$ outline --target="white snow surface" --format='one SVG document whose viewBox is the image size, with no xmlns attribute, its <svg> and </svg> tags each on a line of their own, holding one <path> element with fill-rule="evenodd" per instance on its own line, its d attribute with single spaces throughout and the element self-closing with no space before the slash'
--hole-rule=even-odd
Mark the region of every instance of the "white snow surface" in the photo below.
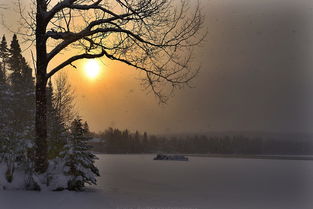
<svg viewBox="0 0 313 209">
<path fill-rule="evenodd" d="M 71 192 L 67 191 L 59 192 L 36 192 L 11 190 L 7 191 L 0 191 L 0 209 L 188 209 L 309 209 L 313 208 L 313 177 L 313 161 L 293 160 L 234 159 L 228 158 L 189 157 L 189 162 L 175 161 L 153 161 L 154 155 L 96 155 L 100 158 L 97 162 L 102 177 L 98 178 L 98 185 L 89 187 L 86 192 Z"/>
</svg>

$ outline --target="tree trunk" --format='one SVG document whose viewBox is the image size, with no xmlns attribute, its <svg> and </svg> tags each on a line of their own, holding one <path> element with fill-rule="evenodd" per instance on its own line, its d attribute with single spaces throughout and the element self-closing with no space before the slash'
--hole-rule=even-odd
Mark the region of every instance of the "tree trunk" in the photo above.
<svg viewBox="0 0 313 209">
<path fill-rule="evenodd" d="M 45 37 L 47 24 L 45 18 L 45 14 L 47 10 L 47 2 L 44 0 L 37 0 L 36 25 L 36 88 L 36 106 L 35 129 L 35 150 L 35 170 L 38 174 L 42 174 L 47 170 L 48 166 L 48 157 L 47 136 L 47 125 L 46 88 L 47 80 L 46 76 L 47 68 L 47 52 L 46 41 Z"/>
<path fill-rule="evenodd" d="M 40 173 L 44 173 L 47 169 L 48 165 L 47 152 L 48 151 L 47 146 L 47 118 L 46 97 L 46 82 L 43 78 L 43 80 L 38 79 L 38 75 L 37 77 L 36 86 L 36 108 L 35 129 L 36 133 L 35 142 L 36 146 L 35 159 L 35 171 L 40 174 Z"/>
</svg>

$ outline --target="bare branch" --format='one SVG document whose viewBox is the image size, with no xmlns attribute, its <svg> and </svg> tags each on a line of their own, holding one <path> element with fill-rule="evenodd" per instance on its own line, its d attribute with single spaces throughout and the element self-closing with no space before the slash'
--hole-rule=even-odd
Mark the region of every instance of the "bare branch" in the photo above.
<svg viewBox="0 0 313 209">
<path fill-rule="evenodd" d="M 47 75 L 47 79 L 51 77 L 60 70 L 69 65 L 72 65 L 73 67 L 72 63 L 78 60 L 83 59 L 90 59 L 99 58 L 103 56 L 105 54 L 103 50 L 101 53 L 95 54 L 87 54 L 87 53 L 74 56 L 65 61 L 50 71 Z"/>
<path fill-rule="evenodd" d="M 192 66 L 192 48 L 198 45 L 206 35 L 206 32 L 202 33 L 203 18 L 198 1 L 198 6 L 191 6 L 187 0 L 180 0 L 180 4 L 172 0 L 116 0 L 112 1 L 100 0 L 60 0 L 56 3 L 50 0 L 35 0 L 46 3 L 42 5 L 45 11 L 41 11 L 43 26 L 46 26 L 42 39 L 47 47 L 45 52 L 40 55 L 44 60 L 43 64 L 47 66 L 59 54 L 71 48 L 77 49 L 81 54 L 71 57 L 53 69 L 47 69 L 46 78 L 50 78 L 57 72 L 67 66 L 73 66 L 74 62 L 80 59 L 90 59 L 105 56 L 110 59 L 121 62 L 145 72 L 145 84 L 151 87 L 151 91 L 163 101 L 165 97 L 160 89 L 164 86 L 162 82 L 168 83 L 173 89 L 178 87 L 187 86 L 197 73 L 199 68 Z M 27 20 L 36 21 L 36 12 L 28 13 L 32 18 L 21 18 L 25 23 Z M 33 33 L 28 33 L 28 35 L 34 34 L 34 24 L 26 24 Z M 20 4 L 19 9 L 21 14 L 23 10 Z"/>
</svg>

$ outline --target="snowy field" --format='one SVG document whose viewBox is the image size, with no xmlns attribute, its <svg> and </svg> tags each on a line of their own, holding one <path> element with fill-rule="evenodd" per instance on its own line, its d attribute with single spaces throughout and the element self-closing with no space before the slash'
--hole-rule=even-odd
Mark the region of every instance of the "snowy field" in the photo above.
<svg viewBox="0 0 313 209">
<path fill-rule="evenodd" d="M 188 209 L 290 209 L 313 209 L 313 161 L 289 160 L 234 159 L 222 158 L 190 157 L 190 162 L 168 161 L 152 161 L 153 155 L 98 155 L 100 159 L 97 163 L 101 173 L 97 186 L 89 187 L 87 192 L 36 192 L 14 191 L 0 191 L 0 209 Z"/>
</svg>

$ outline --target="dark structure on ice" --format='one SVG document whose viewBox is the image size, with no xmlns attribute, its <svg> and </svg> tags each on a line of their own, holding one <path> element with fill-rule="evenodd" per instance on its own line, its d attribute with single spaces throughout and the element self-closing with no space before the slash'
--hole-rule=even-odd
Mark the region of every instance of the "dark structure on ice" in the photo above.
<svg viewBox="0 0 313 209">
<path fill-rule="evenodd" d="M 186 157 L 182 155 L 171 155 L 157 154 L 157 156 L 153 159 L 156 160 L 169 160 L 182 161 L 186 161 L 190 160 Z"/>
</svg>

